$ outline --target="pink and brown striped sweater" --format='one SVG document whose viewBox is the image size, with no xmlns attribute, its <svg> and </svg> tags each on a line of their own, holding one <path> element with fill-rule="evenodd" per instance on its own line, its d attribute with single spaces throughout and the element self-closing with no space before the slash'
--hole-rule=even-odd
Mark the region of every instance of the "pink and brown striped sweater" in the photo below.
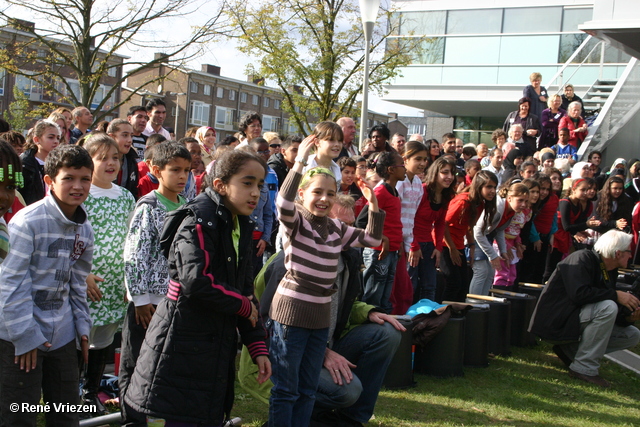
<svg viewBox="0 0 640 427">
<path fill-rule="evenodd" d="M 270 317 L 282 324 L 311 329 L 321 329 L 329 326 L 330 316 L 331 295 L 335 292 L 335 284 L 339 256 L 341 251 L 350 247 L 374 247 L 380 245 L 385 214 L 384 212 L 369 212 L 369 222 L 366 230 L 348 226 L 335 219 L 315 216 L 294 201 L 302 175 L 291 170 L 281 188 L 276 201 L 278 215 L 285 234 L 283 247 L 287 272 L 281 281 L 274 296 L 270 311 Z"/>
</svg>

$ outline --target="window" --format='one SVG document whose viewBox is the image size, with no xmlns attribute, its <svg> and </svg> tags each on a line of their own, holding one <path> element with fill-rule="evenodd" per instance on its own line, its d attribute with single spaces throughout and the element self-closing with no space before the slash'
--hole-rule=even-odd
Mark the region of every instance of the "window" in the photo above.
<svg viewBox="0 0 640 427">
<path fill-rule="evenodd" d="M 453 10 L 449 12 L 447 20 L 447 34 L 476 34 L 497 33 L 501 33 L 502 15 L 502 9 L 483 9 L 478 10 Z"/>
<path fill-rule="evenodd" d="M 176 113 L 176 107 L 171 107 L 171 116 L 174 117 L 175 117 Z"/>
<path fill-rule="evenodd" d="M 446 11 L 437 11 L 423 12 L 420 11 L 416 12 L 407 12 L 399 13 L 391 19 L 391 23 L 394 27 L 392 33 L 400 35 L 431 35 L 444 34 L 446 25 Z"/>
<path fill-rule="evenodd" d="M 190 85 L 190 91 L 193 93 L 198 93 L 198 83 L 196 82 L 191 82 Z"/>
<path fill-rule="evenodd" d="M 220 107 L 216 107 L 215 127 L 220 129 L 233 130 L 233 110 L 229 108 Z"/>
<path fill-rule="evenodd" d="M 583 9 L 565 9 L 562 20 L 562 32 L 578 32 L 578 25 L 591 20 L 593 15 L 593 8 L 585 8 Z"/>
<path fill-rule="evenodd" d="M 210 105 L 199 101 L 193 101 L 191 104 L 190 124 L 202 126 L 209 126 Z"/>
<path fill-rule="evenodd" d="M 224 96 L 224 88 L 220 87 L 218 87 L 217 90 L 217 95 L 216 93 L 217 98 L 223 98 Z"/>
<path fill-rule="evenodd" d="M 275 109 L 279 110 L 281 107 L 281 100 L 277 99 L 275 99 L 274 102 L 274 109 Z"/>
<path fill-rule="evenodd" d="M 6 73 L 4 69 L 0 68 L 0 95 L 4 95 L 4 89 L 5 75 Z"/>
<path fill-rule="evenodd" d="M 412 62 L 419 64 L 442 64 L 444 59 L 444 53 L 445 41 L 443 37 L 435 37 L 431 38 L 428 38 L 423 42 L 422 47 Z"/>
<path fill-rule="evenodd" d="M 107 70 L 107 75 L 110 77 L 117 77 L 118 71 L 118 67 L 116 66 L 110 66 Z"/>
<path fill-rule="evenodd" d="M 229 100 L 233 100 L 232 101 L 236 99 L 236 91 L 234 90 L 229 90 Z"/>
<path fill-rule="evenodd" d="M 252 104 L 255 105 L 259 105 L 259 96 L 257 95 L 252 95 Z"/>
<path fill-rule="evenodd" d="M 211 95 L 211 85 L 204 85 L 203 90 L 204 95 L 209 96 Z"/>
<path fill-rule="evenodd" d="M 25 76 L 17 75 L 15 84 L 30 100 L 34 101 L 38 101 L 42 100 L 42 95 L 43 93 L 42 86 L 35 81 Z"/>
<path fill-rule="evenodd" d="M 277 132 L 279 129 L 279 124 L 280 120 L 279 117 L 271 116 L 267 115 L 263 115 L 262 120 L 262 124 L 263 132 Z"/>
<path fill-rule="evenodd" d="M 266 97 L 264 97 L 263 100 L 263 107 L 264 107 L 268 108 L 270 104 L 270 98 Z"/>
<path fill-rule="evenodd" d="M 241 102 L 246 103 L 247 101 L 247 93 L 241 92 L 240 98 Z"/>
<path fill-rule="evenodd" d="M 562 7 L 535 7 L 531 8 L 519 8 L 505 9 L 503 33 L 529 33 L 552 32 L 559 32 L 561 28 L 562 14 Z M 538 62 L 543 63 L 544 61 Z"/>
</svg>

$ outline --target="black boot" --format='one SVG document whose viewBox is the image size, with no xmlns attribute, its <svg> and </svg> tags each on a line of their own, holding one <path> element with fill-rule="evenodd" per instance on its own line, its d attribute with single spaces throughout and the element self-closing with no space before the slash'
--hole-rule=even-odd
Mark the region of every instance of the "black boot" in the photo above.
<svg viewBox="0 0 640 427">
<path fill-rule="evenodd" d="M 98 392 L 105 367 L 108 349 L 109 348 L 104 349 L 96 350 L 89 350 L 89 355 L 82 395 L 82 404 L 87 405 L 95 405 L 96 412 L 90 413 L 94 416 L 98 416 L 108 414 L 104 406 L 100 401 L 98 397 Z"/>
</svg>

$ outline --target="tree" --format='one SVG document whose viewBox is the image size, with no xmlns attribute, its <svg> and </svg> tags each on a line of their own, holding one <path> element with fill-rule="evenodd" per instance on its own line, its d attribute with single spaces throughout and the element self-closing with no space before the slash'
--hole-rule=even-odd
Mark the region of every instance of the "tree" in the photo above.
<svg viewBox="0 0 640 427">
<path fill-rule="evenodd" d="M 139 0 L 135 2 L 124 0 L 4 0 L 8 6 L 0 10 L 0 16 L 20 32 L 13 32 L 13 39 L 0 50 L 0 64 L 10 73 L 31 79 L 48 99 L 77 106 L 94 104 L 94 118 L 98 122 L 133 96 L 136 92 L 131 93 L 123 99 L 110 105 L 112 98 L 129 76 L 167 62 L 177 65 L 197 55 L 201 46 L 215 35 L 220 12 L 208 10 L 210 18 L 201 26 L 192 26 L 190 34 L 177 41 L 167 42 L 179 32 L 169 24 L 171 19 L 184 21 L 193 17 L 197 9 L 197 0 Z M 128 59 L 116 52 L 124 47 L 135 49 L 151 48 L 163 53 L 150 60 L 140 57 Z M 13 16 L 26 16 L 44 23 L 45 27 L 36 29 L 28 22 L 19 20 Z M 105 86 L 102 79 L 109 75 L 109 85 Z M 156 77 L 147 84 L 158 82 L 162 77 Z M 68 79 L 78 80 L 76 84 Z"/>
<path fill-rule="evenodd" d="M 256 6 L 243 0 L 233 0 L 226 11 L 240 45 L 240 50 L 254 58 L 255 62 L 249 66 L 248 73 L 274 81 L 284 94 L 283 109 L 288 112 L 300 131 L 311 129 L 308 118 L 314 117 L 320 120 L 334 120 L 342 116 L 351 116 L 355 115 L 356 97 L 362 90 L 365 44 L 357 0 L 280 0 Z M 385 45 L 388 36 L 398 32 L 392 25 L 391 11 L 382 9 L 371 45 L 370 86 L 372 91 L 381 92 L 383 83 L 397 75 L 400 66 L 408 64 L 419 49 L 422 39 L 418 37 L 389 40 Z"/>
<path fill-rule="evenodd" d="M 30 120 L 29 117 L 29 111 L 30 111 L 28 99 L 24 93 L 16 85 L 13 88 L 14 101 L 8 105 L 8 118 L 7 120 L 10 124 L 12 129 L 21 132 L 25 130 Z"/>
</svg>

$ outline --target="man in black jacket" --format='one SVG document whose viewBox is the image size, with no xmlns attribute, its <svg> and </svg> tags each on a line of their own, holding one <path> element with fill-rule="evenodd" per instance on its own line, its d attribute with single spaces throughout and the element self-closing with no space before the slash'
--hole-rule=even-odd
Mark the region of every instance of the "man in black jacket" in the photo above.
<svg viewBox="0 0 640 427">
<path fill-rule="evenodd" d="M 281 145 L 281 152 L 271 155 L 267 163 L 275 171 L 278 178 L 278 186 L 279 188 L 282 184 L 294 162 L 298 152 L 298 147 L 302 141 L 302 137 L 298 135 L 288 135 Z"/>
<path fill-rule="evenodd" d="M 573 253 L 560 263 L 551 276 L 541 295 L 533 315 L 529 331 L 555 344 L 553 350 L 568 367 L 570 376 L 604 387 L 609 387 L 610 383 L 599 376 L 600 361 L 604 354 L 632 347 L 640 341 L 640 331 L 631 324 L 640 318 L 640 300 L 631 293 L 615 290 L 618 267 L 626 267 L 631 254 L 629 250 L 632 236 L 617 230 L 611 230 L 600 237 L 592 250 L 580 250 Z"/>
</svg>

